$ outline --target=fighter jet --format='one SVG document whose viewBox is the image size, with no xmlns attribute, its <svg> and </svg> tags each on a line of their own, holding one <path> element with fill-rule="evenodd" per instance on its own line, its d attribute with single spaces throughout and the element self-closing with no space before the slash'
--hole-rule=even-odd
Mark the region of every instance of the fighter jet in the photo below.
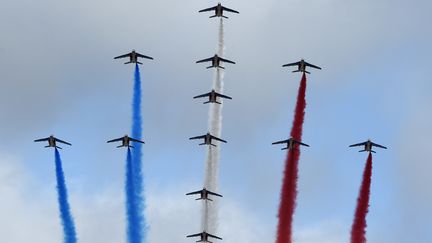
<svg viewBox="0 0 432 243">
<path fill-rule="evenodd" d="M 143 65 L 142 64 L 142 63 L 138 61 L 138 58 L 144 58 L 153 60 L 153 58 L 148 56 L 143 55 L 139 53 L 134 50 L 133 49 L 130 53 L 115 57 L 114 59 L 124 58 L 129 57 L 130 61 L 123 64 L 136 63 Z"/>
<path fill-rule="evenodd" d="M 36 142 L 48 141 L 48 145 L 44 148 L 52 147 L 60 149 L 62 149 L 62 148 L 56 145 L 56 141 L 57 142 L 69 145 L 71 146 L 71 144 L 69 143 L 54 137 L 52 134 L 51 136 L 50 136 L 46 138 L 38 139 L 37 139 L 33 141 Z"/>
<path fill-rule="evenodd" d="M 295 139 L 291 137 L 292 138 L 288 138 L 290 139 L 274 142 L 273 141 L 272 145 L 279 144 L 287 144 L 287 147 L 282 148 L 281 150 L 285 150 L 287 149 L 292 150 L 296 148 L 295 144 L 297 144 L 309 147 L 310 146 L 306 144 L 296 140 Z"/>
<path fill-rule="evenodd" d="M 209 18 L 220 17 L 227 18 L 227 19 L 229 18 L 223 15 L 223 11 L 227 11 L 229 12 L 236 13 L 238 14 L 239 12 L 235 10 L 227 8 L 221 5 L 221 3 L 218 3 L 218 5 L 213 7 L 201 10 L 199 12 L 215 11 L 215 15 L 209 17 Z"/>
<path fill-rule="evenodd" d="M 123 145 L 117 146 L 117 148 L 124 147 L 133 148 L 132 144 L 131 146 L 130 144 L 131 140 L 133 142 L 143 143 L 144 145 L 144 142 L 130 137 L 127 135 L 124 136 L 120 138 L 114 139 L 106 142 L 109 143 L 121 141 Z"/>
<path fill-rule="evenodd" d="M 212 195 L 220 197 L 224 197 L 221 195 L 210 191 L 205 188 L 204 188 L 201 190 L 192 192 L 185 194 L 187 195 L 191 195 L 200 194 L 200 197 L 195 200 L 205 200 L 214 201 L 208 197 L 208 195 Z"/>
<path fill-rule="evenodd" d="M 318 69 L 322 70 L 321 69 L 321 68 L 317 66 L 313 65 L 309 63 L 308 63 L 302 59 L 300 60 L 302 61 L 286 64 L 281 67 L 296 66 L 298 66 L 298 70 L 293 71 L 293 73 L 296 72 L 302 72 L 310 74 L 310 72 L 306 71 L 306 67 L 310 67 Z"/>
<path fill-rule="evenodd" d="M 208 101 L 203 103 L 204 104 L 210 103 L 214 103 L 221 104 L 221 103 L 217 101 L 217 97 L 228 99 L 232 99 L 231 97 L 215 92 L 214 88 L 211 92 L 204 94 L 193 97 L 194 99 L 199 98 L 208 97 L 209 99 Z"/>
<path fill-rule="evenodd" d="M 219 237 L 208 233 L 206 231 L 202 231 L 204 232 L 200 233 L 186 236 L 189 238 L 190 237 L 198 237 L 202 238 L 198 241 L 195 242 L 204 242 L 213 243 L 207 239 L 209 238 L 213 238 L 221 240 L 223 239 Z"/>
<path fill-rule="evenodd" d="M 212 64 L 212 65 L 208 67 L 207 68 L 207 69 L 215 67 L 216 68 L 220 68 L 225 69 L 224 67 L 220 66 L 220 62 L 225 62 L 233 64 L 235 64 L 235 62 L 219 57 L 216 53 L 213 57 L 197 61 L 196 63 L 210 62 L 211 60 Z"/>
<path fill-rule="evenodd" d="M 374 143 L 370 140 L 368 140 L 365 142 L 351 145 L 348 147 L 364 146 L 364 149 L 359 151 L 359 152 L 363 152 L 367 151 L 369 152 L 376 153 L 376 152 L 372 150 L 373 146 L 385 149 L 387 149 L 387 147 Z"/>
<path fill-rule="evenodd" d="M 189 138 L 190 140 L 199 139 L 204 139 L 204 143 L 198 144 L 201 145 L 209 145 L 217 147 L 215 146 L 217 145 L 212 144 L 212 141 L 213 139 L 221 142 L 227 143 L 226 141 L 216 137 L 212 135 L 208 132 L 206 135 L 198 136 Z"/>
</svg>

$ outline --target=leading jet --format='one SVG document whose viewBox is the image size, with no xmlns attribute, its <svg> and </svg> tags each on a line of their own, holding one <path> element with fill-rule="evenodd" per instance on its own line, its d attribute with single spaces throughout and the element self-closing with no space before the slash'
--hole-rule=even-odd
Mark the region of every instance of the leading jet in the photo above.
<svg viewBox="0 0 432 243">
<path fill-rule="evenodd" d="M 48 145 L 44 148 L 52 147 L 60 149 L 62 149 L 61 147 L 57 146 L 56 142 L 57 142 L 69 145 L 71 146 L 71 144 L 67 142 L 54 137 L 53 135 L 50 136 L 46 138 L 43 138 L 34 140 L 34 142 L 37 142 L 48 141 Z"/>
<path fill-rule="evenodd" d="M 185 194 L 188 195 L 193 195 L 198 194 L 201 196 L 195 200 L 203 200 L 214 201 L 207 196 L 211 195 L 220 197 L 224 197 L 221 195 L 210 191 L 205 188 L 204 188 L 201 190 L 192 192 Z"/>
<path fill-rule="evenodd" d="M 307 66 L 308 67 L 311 67 L 316 69 L 320 69 L 321 71 L 321 67 L 316 66 L 312 64 L 308 63 L 302 59 L 300 60 L 302 61 L 286 64 L 281 67 L 296 66 L 299 68 L 296 70 L 292 71 L 293 73 L 296 72 L 301 72 L 310 74 L 310 72 L 306 71 Z"/>
<path fill-rule="evenodd" d="M 124 64 L 137 63 L 142 65 L 142 63 L 138 61 L 138 58 L 144 58 L 148 59 L 153 60 L 153 58 L 149 56 L 143 55 L 139 53 L 134 50 L 131 50 L 133 51 L 127 54 L 121 55 L 114 58 L 115 59 L 117 59 L 129 57 L 129 62 L 124 63 Z"/>
<path fill-rule="evenodd" d="M 232 13 L 236 13 L 238 14 L 239 12 L 235 10 L 227 8 L 221 5 L 221 3 L 218 3 L 218 5 L 213 7 L 201 10 L 199 12 L 215 11 L 215 15 L 209 17 L 209 18 L 220 17 L 227 18 L 227 19 L 229 18 L 223 15 L 223 11 L 232 12 Z"/>
<path fill-rule="evenodd" d="M 371 149 L 375 147 L 373 146 L 385 149 L 387 149 L 387 147 L 374 143 L 370 140 L 367 140 L 366 142 L 355 144 L 348 146 L 351 147 L 364 146 L 364 149 L 359 151 L 360 152 L 364 152 L 369 151 L 367 152 L 377 153 Z"/>
<path fill-rule="evenodd" d="M 201 232 L 203 233 L 194 234 L 186 236 L 189 238 L 190 237 L 198 237 L 202 238 L 198 241 L 195 242 L 204 242 L 213 243 L 207 239 L 209 238 L 213 238 L 221 240 L 223 239 L 219 237 L 208 233 L 205 231 Z"/>
<path fill-rule="evenodd" d="M 226 69 L 220 65 L 221 62 L 225 62 L 233 64 L 235 64 L 235 62 L 219 57 L 216 53 L 213 57 L 197 61 L 196 63 L 212 62 L 212 65 L 208 67 L 207 68 L 207 69 L 215 67 L 215 68 L 219 68 Z"/>
<path fill-rule="evenodd" d="M 291 150 L 296 149 L 296 144 L 308 147 L 310 146 L 306 144 L 296 140 L 293 138 L 288 138 L 290 139 L 274 142 L 273 141 L 272 145 L 279 144 L 286 144 L 288 145 L 280 150 L 287 150 L 287 149 Z"/>
<path fill-rule="evenodd" d="M 208 101 L 203 103 L 204 104 L 210 103 L 214 103 L 221 104 L 221 103 L 217 101 L 217 99 L 218 97 L 228 99 L 232 99 L 231 97 L 215 92 L 214 88 L 211 92 L 204 94 L 193 97 L 194 99 L 199 98 L 208 97 L 209 99 Z"/>
<path fill-rule="evenodd" d="M 221 142 L 227 143 L 227 141 L 223 140 L 212 135 L 208 132 L 206 135 L 198 136 L 189 138 L 190 140 L 199 139 L 204 139 L 204 142 L 198 145 L 210 145 L 216 147 L 216 145 L 212 144 L 212 141 L 213 139 Z"/>
<path fill-rule="evenodd" d="M 144 141 L 142 141 L 132 138 L 127 135 L 124 136 L 120 138 L 115 139 L 107 141 L 107 143 L 109 143 L 121 141 L 122 143 L 122 145 L 117 146 L 117 148 L 124 147 L 133 148 L 133 146 L 129 144 L 131 143 L 129 142 L 136 142 L 144 144 Z"/>
</svg>

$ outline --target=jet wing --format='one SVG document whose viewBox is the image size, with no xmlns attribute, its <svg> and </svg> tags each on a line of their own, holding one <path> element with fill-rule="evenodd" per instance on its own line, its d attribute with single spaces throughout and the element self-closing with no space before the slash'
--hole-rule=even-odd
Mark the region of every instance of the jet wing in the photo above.
<svg viewBox="0 0 432 243">
<path fill-rule="evenodd" d="M 185 194 L 187 195 L 192 195 L 199 194 L 203 191 L 201 190 L 197 191 L 196 191 Z"/>
<path fill-rule="evenodd" d="M 219 58 L 221 61 L 233 64 L 235 64 L 235 62 L 222 58 Z"/>
<path fill-rule="evenodd" d="M 56 141 L 64 144 L 71 145 L 71 144 L 62 140 L 55 138 Z"/>
<path fill-rule="evenodd" d="M 130 56 L 130 53 L 127 53 L 129 54 L 125 54 L 120 56 L 115 57 L 114 59 L 116 59 L 128 57 Z"/>
<path fill-rule="evenodd" d="M 387 147 L 377 144 L 372 142 L 372 145 L 380 148 L 387 149 Z"/>
<path fill-rule="evenodd" d="M 212 139 L 214 139 L 221 142 L 227 143 L 225 140 L 218 138 L 214 136 L 210 135 Z"/>
<path fill-rule="evenodd" d="M 212 61 L 213 58 L 208 58 L 206 59 L 200 60 L 195 63 L 200 63 Z"/>
<path fill-rule="evenodd" d="M 273 142 L 272 145 L 278 144 L 282 144 L 287 143 L 291 140 L 289 139 L 285 140 L 279 141 L 276 142 Z"/>
<path fill-rule="evenodd" d="M 45 138 L 39 139 L 34 140 L 34 142 L 48 141 L 49 139 L 49 137 Z"/>
<path fill-rule="evenodd" d="M 238 11 L 224 7 L 222 5 L 223 10 L 234 13 L 240 13 Z"/>
<path fill-rule="evenodd" d="M 142 143 L 144 144 L 144 142 L 133 138 L 129 138 L 130 141 Z"/>
<path fill-rule="evenodd" d="M 186 237 L 197 237 L 202 235 L 202 233 L 200 233 L 196 234 L 189 235 Z"/>
<path fill-rule="evenodd" d="M 321 69 L 321 68 L 312 64 L 305 62 L 306 66 L 307 66 L 314 68 L 322 70 Z"/>
<path fill-rule="evenodd" d="M 363 146 L 368 142 L 364 142 L 362 143 L 355 144 L 348 146 L 350 147 Z"/>
<path fill-rule="evenodd" d="M 203 136 L 199 136 L 188 138 L 191 140 L 198 139 L 202 139 L 206 137 L 205 135 L 201 135 Z"/>
<path fill-rule="evenodd" d="M 107 141 L 107 143 L 117 142 L 118 141 L 122 141 L 123 137 L 121 138 L 115 139 Z"/>
<path fill-rule="evenodd" d="M 153 60 L 153 58 L 149 56 L 143 55 L 139 53 L 136 53 L 137 56 L 143 58 L 149 59 Z"/>
<path fill-rule="evenodd" d="M 216 239 L 222 240 L 223 239 L 219 237 L 211 234 L 207 233 L 208 236 Z"/>
<path fill-rule="evenodd" d="M 217 9 L 216 5 L 215 7 L 212 7 L 201 10 L 198 12 L 202 12 L 213 11 Z"/>
<path fill-rule="evenodd" d="M 211 92 L 204 94 L 193 97 L 194 99 L 197 98 L 201 98 L 210 96 Z"/>
<path fill-rule="evenodd" d="M 209 191 L 208 192 L 207 190 L 208 194 L 216 196 L 223 197 L 222 195 Z"/>
<path fill-rule="evenodd" d="M 218 93 L 215 92 L 216 96 L 219 97 L 229 99 L 233 99 L 231 97 Z"/>
<path fill-rule="evenodd" d="M 295 66 L 297 66 L 301 63 L 299 62 L 293 62 L 295 63 L 284 64 L 282 67 Z"/>
</svg>

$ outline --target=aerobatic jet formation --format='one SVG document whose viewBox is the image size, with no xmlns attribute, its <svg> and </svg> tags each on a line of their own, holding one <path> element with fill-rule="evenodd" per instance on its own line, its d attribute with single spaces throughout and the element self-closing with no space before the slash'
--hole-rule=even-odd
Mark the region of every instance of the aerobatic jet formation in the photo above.
<svg viewBox="0 0 432 243">
<path fill-rule="evenodd" d="M 225 11 L 239 14 L 239 12 L 235 10 L 224 7 L 221 3 L 217 3 L 219 4 L 216 6 L 205 9 L 198 11 L 201 12 L 214 11 L 215 13 L 215 15 L 209 17 L 209 18 L 220 17 L 227 18 L 227 19 L 229 18 L 223 15 L 223 11 Z"/>
<path fill-rule="evenodd" d="M 360 152 L 364 152 L 369 151 L 367 152 L 377 153 L 373 150 L 372 149 L 374 146 L 377 147 L 385 149 L 387 149 L 387 147 L 374 143 L 370 140 L 365 141 L 367 142 L 357 143 L 359 144 L 355 144 L 348 146 L 351 147 L 364 146 L 364 149 L 359 151 Z"/>
<path fill-rule="evenodd" d="M 144 143 L 144 142 L 130 137 L 127 135 L 124 136 L 120 138 L 115 139 L 107 141 L 107 143 L 117 142 L 121 141 L 122 143 L 122 145 L 117 146 L 117 148 L 124 147 L 133 148 L 132 144 L 131 146 L 130 143 L 131 142 L 136 142 L 145 144 Z"/>
<path fill-rule="evenodd" d="M 198 145 L 208 145 L 216 147 L 216 145 L 212 144 L 212 141 L 213 139 L 221 142 L 227 143 L 228 142 L 224 140 L 216 137 L 212 135 L 209 132 L 205 135 L 199 136 L 188 138 L 191 140 L 200 139 L 204 139 L 204 142 Z"/>
<path fill-rule="evenodd" d="M 212 238 L 213 238 L 221 240 L 223 239 L 219 237 L 208 233 L 204 231 L 201 233 L 199 233 L 186 236 L 189 238 L 190 237 L 200 237 L 201 239 L 195 242 L 204 242 L 213 243 L 207 239 Z"/>
<path fill-rule="evenodd" d="M 288 138 L 290 139 L 274 142 L 273 141 L 272 145 L 279 144 L 284 144 L 288 145 L 280 150 L 287 150 L 287 149 L 291 150 L 296 149 L 296 144 L 308 147 L 310 146 L 306 144 L 296 140 L 293 138 Z"/>
<path fill-rule="evenodd" d="M 71 144 L 67 142 L 54 137 L 53 135 L 50 136 L 46 138 L 43 138 L 34 140 L 34 142 L 37 142 L 48 141 L 48 145 L 44 148 L 52 147 L 60 149 L 62 149 L 61 147 L 57 146 L 56 142 L 57 142 L 69 145 L 71 146 Z"/>
<path fill-rule="evenodd" d="M 130 59 L 129 62 L 124 63 L 124 64 L 137 63 L 142 65 L 142 63 L 138 61 L 138 58 L 144 58 L 148 59 L 153 60 L 153 58 L 149 56 L 143 55 L 139 53 L 134 50 L 132 50 L 132 52 L 122 55 L 115 57 L 114 59 L 126 58 L 128 57 Z"/>
<path fill-rule="evenodd" d="M 219 57 L 216 53 L 213 57 L 197 61 L 196 63 L 212 62 L 212 65 L 208 67 L 207 68 L 207 69 L 212 68 L 220 68 L 225 69 L 224 67 L 220 66 L 220 63 L 223 62 L 234 64 L 235 64 L 235 62 Z"/>
<path fill-rule="evenodd" d="M 221 104 L 221 103 L 217 101 L 217 99 L 218 97 L 228 99 L 232 99 L 231 97 L 215 92 L 215 90 L 212 90 L 211 92 L 204 94 L 193 97 L 194 99 L 199 98 L 208 97 L 209 99 L 208 101 L 203 103 L 204 104 L 210 103 L 214 103 Z"/>
<path fill-rule="evenodd" d="M 321 69 L 321 68 L 312 64 L 308 63 L 302 59 L 300 60 L 302 61 L 286 64 L 281 67 L 297 66 L 299 68 L 296 70 L 292 71 L 293 73 L 296 72 L 301 72 L 310 74 L 310 72 L 306 71 L 306 68 L 309 67 L 322 70 Z"/>
<path fill-rule="evenodd" d="M 195 200 L 203 200 L 214 201 L 207 196 L 211 195 L 220 197 L 224 197 L 221 195 L 210 191 L 205 188 L 204 188 L 201 190 L 192 192 L 185 194 L 188 195 L 194 195 L 198 194 L 201 196 Z"/>
</svg>

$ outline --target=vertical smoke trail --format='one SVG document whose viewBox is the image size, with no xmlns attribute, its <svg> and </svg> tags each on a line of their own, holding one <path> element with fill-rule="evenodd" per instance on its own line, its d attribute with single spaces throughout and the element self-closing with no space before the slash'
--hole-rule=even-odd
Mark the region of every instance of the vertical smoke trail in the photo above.
<svg viewBox="0 0 432 243">
<path fill-rule="evenodd" d="M 366 217 L 368 212 L 370 193 L 371 180 L 372 172 L 372 155 L 373 154 L 369 153 L 365 167 L 361 186 L 359 194 L 357 201 L 357 205 L 355 213 L 355 216 L 351 231 L 351 243 L 366 243 Z"/>
<path fill-rule="evenodd" d="M 292 150 L 288 150 L 287 157 L 285 164 L 281 195 L 281 199 L 278 216 L 279 218 L 276 241 L 278 243 L 292 243 L 292 228 L 293 216 L 296 204 L 298 171 L 298 163 L 300 155 L 300 149 L 297 148 Z M 291 136 L 296 140 L 301 141 L 306 104 L 305 96 L 306 94 L 306 75 L 303 74 L 298 92 L 297 100 L 293 125 L 291 131 Z"/>
<path fill-rule="evenodd" d="M 132 153 L 128 148 L 127 170 L 126 175 L 127 208 L 127 219 L 128 217 L 127 227 L 128 239 L 129 243 L 141 243 L 146 237 L 146 223 L 144 215 L 144 207 L 143 186 L 142 163 L 142 149 L 141 144 L 137 143 Z M 132 137 L 139 140 L 142 140 L 142 130 L 141 123 L 142 125 L 141 108 L 141 82 L 138 64 L 136 64 L 134 76 L 134 90 L 132 106 Z"/>
<path fill-rule="evenodd" d="M 58 150 L 55 147 L 55 160 L 57 185 L 58 197 L 58 201 L 59 205 L 60 213 L 64 234 L 64 238 L 63 243 L 76 243 L 77 241 L 76 233 L 73 218 L 70 211 L 70 207 L 68 201 L 68 196 L 62 164 L 61 158 Z"/>
<path fill-rule="evenodd" d="M 125 167 L 126 174 L 125 185 L 126 197 L 126 207 L 128 227 L 127 230 L 127 239 L 129 243 L 141 242 L 141 232 L 139 214 L 137 206 L 138 205 L 138 201 L 136 197 L 136 189 L 134 179 L 134 169 L 131 150 L 129 147 L 127 151 L 126 168 Z"/>
<path fill-rule="evenodd" d="M 218 191 L 218 175 L 220 154 L 220 150 L 219 146 L 215 147 L 209 146 L 207 153 L 205 177 L 205 187 L 211 191 Z M 202 230 L 214 233 L 217 232 L 218 224 L 218 199 L 211 202 L 204 200 L 202 226 Z M 222 127 L 222 111 L 223 105 L 219 104 L 211 103 L 209 111 L 209 132 L 216 137 L 221 137 Z M 223 93 L 223 81 L 224 73 L 223 69 L 217 68 L 215 70 L 213 81 L 213 89 L 219 93 Z M 223 19 L 220 18 L 218 38 L 218 55 L 222 57 L 224 56 L 224 42 Z"/>
</svg>

